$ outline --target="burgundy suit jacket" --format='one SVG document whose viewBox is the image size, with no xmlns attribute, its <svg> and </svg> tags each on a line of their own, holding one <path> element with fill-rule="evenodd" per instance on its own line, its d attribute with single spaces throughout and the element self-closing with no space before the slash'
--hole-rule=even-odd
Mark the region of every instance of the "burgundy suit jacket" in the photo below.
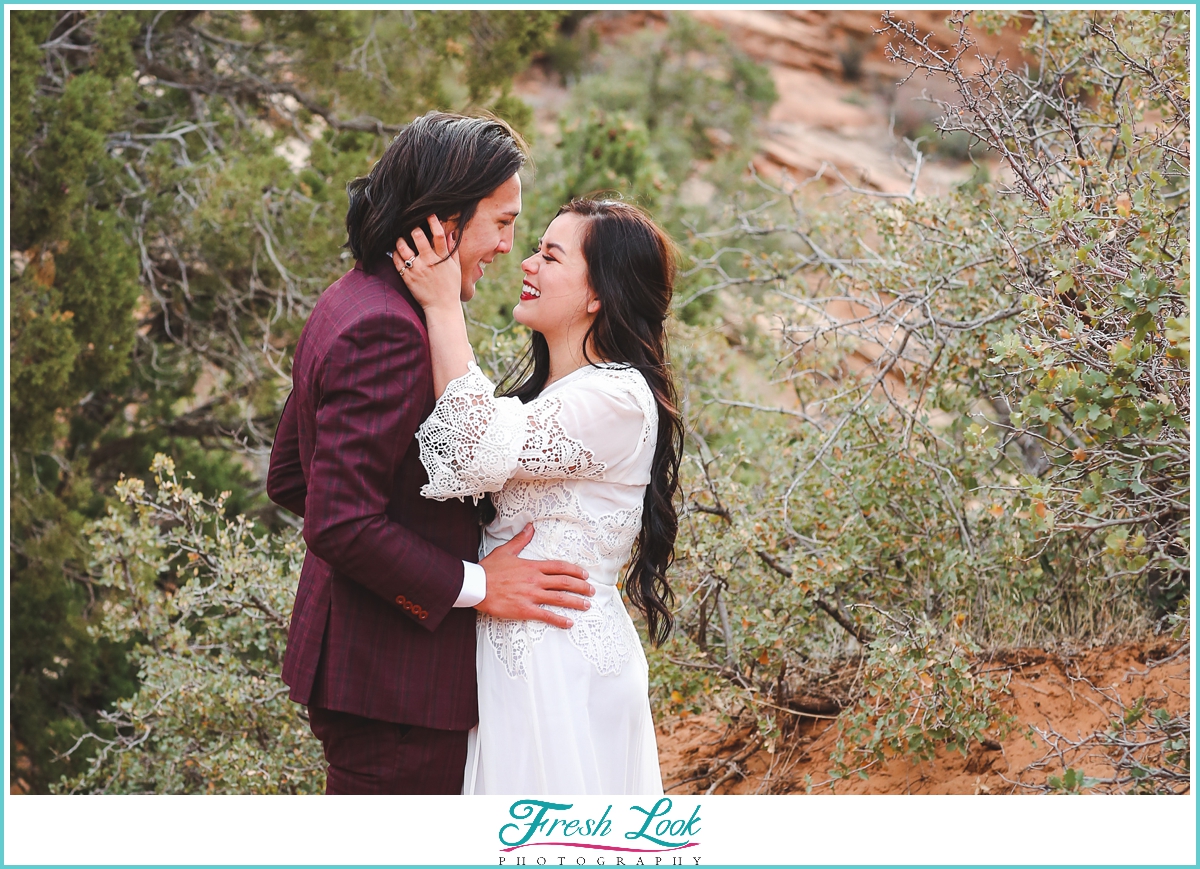
<svg viewBox="0 0 1200 869">
<path fill-rule="evenodd" d="M 442 729 L 465 730 L 477 723 L 474 608 L 452 608 L 462 588 L 464 562 L 478 559 L 479 527 L 474 506 L 457 500 L 441 502 L 421 498 L 419 488 L 428 481 L 413 434 L 434 407 L 432 371 L 423 314 L 389 261 L 370 274 L 358 265 L 324 291 L 302 331 L 293 360 L 293 390 L 285 406 L 272 450 L 266 491 L 274 502 L 302 517 L 307 549 L 291 620 L 282 676 L 294 701 L 382 720 Z"/>
</svg>

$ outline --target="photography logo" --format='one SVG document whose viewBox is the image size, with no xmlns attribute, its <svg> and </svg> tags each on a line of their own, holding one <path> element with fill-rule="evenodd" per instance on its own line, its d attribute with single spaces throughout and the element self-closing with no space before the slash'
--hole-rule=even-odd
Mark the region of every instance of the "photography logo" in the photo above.
<svg viewBox="0 0 1200 869">
<path fill-rule="evenodd" d="M 517 800 L 509 808 L 510 821 L 499 828 L 500 853 L 499 866 L 586 865 L 700 865 L 700 857 L 678 853 L 700 845 L 694 838 L 701 828 L 700 807 L 695 805 L 690 814 L 675 810 L 671 799 L 663 796 L 650 807 L 630 805 L 627 812 L 616 811 L 610 803 L 596 817 L 581 817 L 574 804 L 532 799 Z"/>
</svg>

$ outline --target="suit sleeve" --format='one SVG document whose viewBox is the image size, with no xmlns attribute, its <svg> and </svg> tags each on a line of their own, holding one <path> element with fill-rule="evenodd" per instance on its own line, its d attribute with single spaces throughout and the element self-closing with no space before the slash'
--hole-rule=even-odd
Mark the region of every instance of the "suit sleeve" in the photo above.
<svg viewBox="0 0 1200 869">
<path fill-rule="evenodd" d="M 267 482 L 267 496 L 276 504 L 303 518 L 307 493 L 307 485 L 302 466 L 299 447 L 299 435 L 295 408 L 294 395 L 289 395 L 283 410 L 272 447 Z"/>
<path fill-rule="evenodd" d="M 427 348 L 415 324 L 395 312 L 370 313 L 337 338 L 321 365 L 316 386 L 316 436 L 308 483 L 304 537 L 311 552 L 332 566 L 337 573 L 361 584 L 432 632 L 452 608 L 463 584 L 463 562 L 431 544 L 386 515 L 396 471 L 410 445 L 423 414 L 430 364 Z"/>
</svg>

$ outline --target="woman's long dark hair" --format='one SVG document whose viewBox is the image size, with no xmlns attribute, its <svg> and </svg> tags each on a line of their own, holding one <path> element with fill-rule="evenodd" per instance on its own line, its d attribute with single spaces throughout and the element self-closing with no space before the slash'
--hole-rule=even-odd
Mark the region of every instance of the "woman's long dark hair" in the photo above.
<svg viewBox="0 0 1200 869">
<path fill-rule="evenodd" d="M 673 501 L 678 484 L 684 429 L 677 406 L 677 394 L 668 366 L 665 321 L 669 311 L 675 277 L 676 249 L 664 232 L 642 210 L 623 202 L 582 199 L 565 204 L 557 214 L 574 214 L 583 219 L 582 252 L 587 266 L 589 286 L 602 304 L 584 340 L 585 355 L 592 349 L 603 361 L 627 364 L 642 373 L 658 405 L 658 431 L 650 484 L 644 496 L 642 522 L 624 587 L 631 602 L 645 616 L 651 641 L 657 646 L 669 636 L 673 623 L 669 602 L 674 598 L 665 575 L 673 559 L 678 523 Z M 527 402 L 541 393 L 550 374 L 550 358 L 546 338 L 535 332 L 529 349 L 504 381 L 514 385 L 503 393 Z"/>
<path fill-rule="evenodd" d="M 455 248 L 479 203 L 517 173 L 526 160 L 527 148 L 522 138 L 503 121 L 493 117 L 469 117 L 443 112 L 430 112 L 415 119 L 398 134 L 368 175 L 348 183 L 349 205 L 346 218 L 347 248 L 369 271 L 390 255 L 401 235 L 415 251 L 410 233 L 426 226 L 430 214 L 436 214 L 442 222 L 457 214 L 460 223 Z"/>
</svg>

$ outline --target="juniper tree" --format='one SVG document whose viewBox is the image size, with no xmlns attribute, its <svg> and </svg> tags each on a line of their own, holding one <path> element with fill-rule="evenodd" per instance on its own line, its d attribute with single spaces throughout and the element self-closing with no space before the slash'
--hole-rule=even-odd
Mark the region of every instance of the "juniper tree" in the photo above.
<svg viewBox="0 0 1200 869">
<path fill-rule="evenodd" d="M 86 629 L 98 594 L 88 578 L 82 523 L 100 514 L 121 471 L 145 468 L 158 449 L 179 457 L 207 493 L 230 489 L 229 509 L 254 512 L 264 508 L 260 473 L 286 384 L 289 350 L 318 292 L 349 266 L 342 251 L 346 180 L 366 172 L 400 125 L 430 108 L 490 110 L 527 129 L 531 111 L 512 94 L 512 80 L 554 36 L 558 12 L 262 11 L 15 11 L 11 18 L 11 314 L 13 739 L 15 787 L 40 791 L 70 767 L 50 761 L 93 721 L 95 710 L 132 691 L 134 675 L 118 645 L 92 639 Z"/>
</svg>

